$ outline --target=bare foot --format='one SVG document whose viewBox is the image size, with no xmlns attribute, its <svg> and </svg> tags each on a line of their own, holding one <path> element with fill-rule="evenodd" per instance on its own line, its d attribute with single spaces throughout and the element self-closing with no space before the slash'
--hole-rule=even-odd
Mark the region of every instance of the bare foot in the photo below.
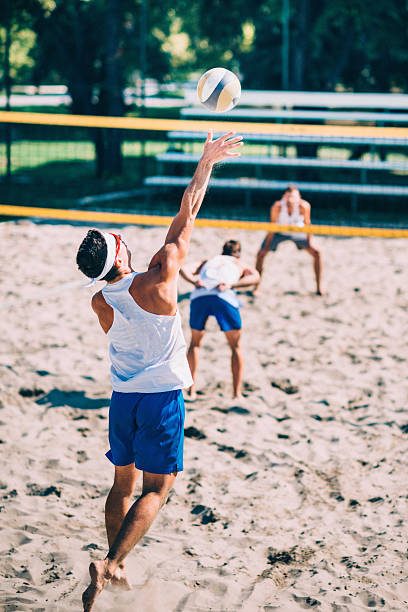
<svg viewBox="0 0 408 612">
<path fill-rule="evenodd" d="M 126 572 L 124 568 L 118 567 L 113 576 L 111 580 L 112 587 L 113 586 L 114 586 L 123 590 L 131 590 L 132 588 L 131 584 L 129 582 Z"/>
<path fill-rule="evenodd" d="M 92 610 L 94 604 L 97 597 L 110 581 L 112 577 L 108 572 L 108 560 L 108 559 L 91 562 L 89 567 L 89 571 L 91 579 L 91 582 L 82 595 L 83 608 L 84 612 L 88 612 Z"/>
<path fill-rule="evenodd" d="M 239 401 L 244 400 L 244 396 L 241 394 L 235 394 L 234 396 L 233 394 L 233 399 L 237 401 Z"/>
</svg>

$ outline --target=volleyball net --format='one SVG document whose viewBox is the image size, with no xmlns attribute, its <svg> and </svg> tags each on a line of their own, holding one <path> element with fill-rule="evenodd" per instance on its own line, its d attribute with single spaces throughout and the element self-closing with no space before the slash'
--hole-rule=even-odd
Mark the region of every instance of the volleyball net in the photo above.
<svg viewBox="0 0 408 612">
<path fill-rule="evenodd" d="M 273 226 L 259 220 L 268 218 L 270 203 L 279 198 L 287 183 L 297 183 L 304 198 L 311 202 L 315 219 L 328 219 L 330 224 L 310 226 L 309 233 L 339 235 L 367 235 L 405 237 L 408 225 L 408 128 L 367 125 L 325 124 L 318 125 L 248 121 L 210 120 L 85 116 L 59 114 L 0 111 L 0 216 L 25 216 L 114 223 L 166 224 L 180 202 L 179 192 L 188 184 L 200 155 L 208 129 L 212 129 L 215 135 L 232 130 L 244 135 L 245 144 L 241 157 L 215 167 L 205 206 L 208 215 L 217 218 L 197 220 L 199 224 L 223 227 L 273 230 Z M 349 227 L 353 225 L 385 225 L 389 227 Z M 391 225 L 386 219 L 389 212 L 394 215 Z M 145 214 L 131 215 L 132 209 Z"/>
</svg>

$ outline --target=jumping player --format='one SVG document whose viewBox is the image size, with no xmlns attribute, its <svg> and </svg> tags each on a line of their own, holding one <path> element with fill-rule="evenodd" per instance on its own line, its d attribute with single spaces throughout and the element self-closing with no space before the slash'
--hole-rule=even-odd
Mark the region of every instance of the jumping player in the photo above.
<svg viewBox="0 0 408 612">
<path fill-rule="evenodd" d="M 170 226 L 163 246 L 153 257 L 146 272 L 135 273 L 131 266 L 131 253 L 120 235 L 90 230 L 80 246 L 77 256 L 78 268 L 91 279 L 107 281 L 105 287 L 93 296 L 92 305 L 101 326 L 110 339 L 111 380 L 113 389 L 109 415 L 109 435 L 110 449 L 107 456 L 115 467 L 114 482 L 106 502 L 105 515 L 109 551 L 105 559 L 92 562 L 89 568 L 91 582 L 82 595 L 84 611 L 90 612 L 98 595 L 109 582 L 129 588 L 124 568 L 124 559 L 149 528 L 164 503 L 179 471 L 183 469 L 184 406 L 181 388 L 190 387 L 192 381 L 185 353 L 185 345 L 177 305 L 177 279 L 180 268 L 187 255 L 194 221 L 202 203 L 214 164 L 230 156 L 238 156 L 236 149 L 242 145 L 242 139 L 231 132 L 215 140 L 209 131 L 203 153 L 193 177 L 182 198 L 180 209 Z M 130 506 L 137 478 L 143 472 L 143 487 L 141 496 Z"/>
<path fill-rule="evenodd" d="M 312 243 L 311 235 L 299 232 L 268 233 L 262 244 L 260 249 L 257 254 L 256 263 L 256 269 L 262 276 L 264 260 L 269 251 L 276 251 L 278 246 L 281 242 L 289 240 L 295 244 L 298 250 L 304 249 L 312 256 L 314 263 L 314 270 L 316 285 L 316 295 L 322 295 L 321 285 L 322 263 L 321 252 Z M 311 207 L 309 203 L 301 198 L 299 190 L 293 185 L 289 185 L 286 190 L 281 199 L 272 205 L 270 213 L 270 219 L 271 223 L 301 227 L 312 224 L 310 216 Z M 253 292 L 254 295 L 258 293 L 260 280 Z"/>
<path fill-rule="evenodd" d="M 214 316 L 225 335 L 231 350 L 231 366 L 233 382 L 233 398 L 240 398 L 241 392 L 243 361 L 240 343 L 241 335 L 241 328 L 240 303 L 234 289 L 251 286 L 259 281 L 259 275 L 257 271 L 245 265 L 240 261 L 241 245 L 237 240 L 229 240 L 224 244 L 222 253 L 209 260 L 204 260 L 190 272 L 186 267 L 180 271 L 183 278 L 196 287 L 191 294 L 190 314 L 191 340 L 187 356 L 193 380 L 195 382 L 198 363 L 198 352 L 205 334 L 205 325 L 209 316 Z M 194 384 L 188 391 L 191 399 L 195 398 Z"/>
</svg>

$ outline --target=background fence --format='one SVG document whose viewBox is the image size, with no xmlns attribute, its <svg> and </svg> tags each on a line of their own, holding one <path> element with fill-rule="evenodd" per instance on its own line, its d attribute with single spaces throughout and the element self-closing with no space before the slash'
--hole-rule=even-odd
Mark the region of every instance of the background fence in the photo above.
<svg viewBox="0 0 408 612">
<path fill-rule="evenodd" d="M 216 121 L 206 118 L 196 121 L 187 117 L 183 120 L 149 119 L 0 112 L 0 196 L 2 204 L 74 209 L 95 209 L 109 211 L 133 211 L 154 214 L 172 214 L 177 208 L 182 190 L 190 178 L 199 157 L 207 128 L 211 127 L 218 132 L 234 129 L 246 135 L 242 158 L 219 165 L 215 170 L 205 206 L 205 216 L 223 218 L 265 219 L 271 202 L 277 199 L 288 182 L 298 183 L 304 197 L 313 203 L 313 221 L 334 223 L 408 226 L 408 128 L 367 125 L 346 125 L 275 123 L 262 123 L 249 116 L 247 120 L 233 123 Z M 110 157 L 116 146 L 120 152 L 120 172 L 109 170 Z"/>
</svg>

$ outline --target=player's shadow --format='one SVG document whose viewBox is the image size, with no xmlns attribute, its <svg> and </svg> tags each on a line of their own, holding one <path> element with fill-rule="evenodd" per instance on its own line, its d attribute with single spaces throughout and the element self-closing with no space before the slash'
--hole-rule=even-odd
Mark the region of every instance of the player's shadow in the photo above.
<svg viewBox="0 0 408 612">
<path fill-rule="evenodd" d="M 45 405 L 51 408 L 55 408 L 67 406 L 73 408 L 88 410 L 95 410 L 108 407 L 110 402 L 110 398 L 90 398 L 86 396 L 84 391 L 64 391 L 55 388 L 36 401 L 37 405 Z"/>
<path fill-rule="evenodd" d="M 177 298 L 178 303 L 182 302 L 182 301 L 190 299 L 191 291 L 189 291 L 184 293 L 179 293 L 178 296 L 178 300 Z"/>
</svg>

